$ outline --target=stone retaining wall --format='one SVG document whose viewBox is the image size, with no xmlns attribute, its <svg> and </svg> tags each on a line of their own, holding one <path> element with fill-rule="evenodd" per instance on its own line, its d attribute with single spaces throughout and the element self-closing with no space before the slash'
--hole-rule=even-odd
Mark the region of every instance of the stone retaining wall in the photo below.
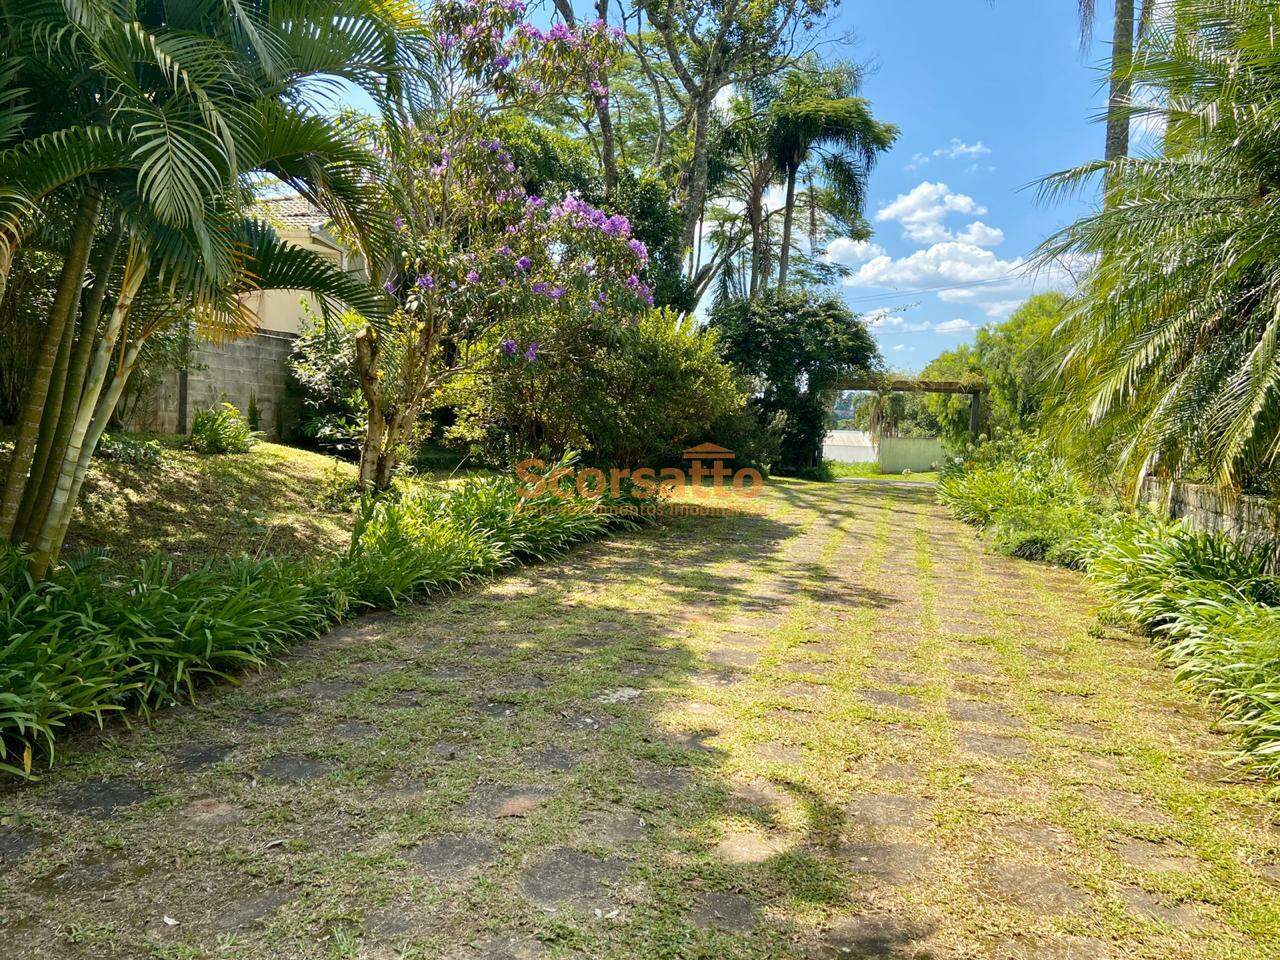
<svg viewBox="0 0 1280 960">
<path fill-rule="evenodd" d="M 1170 517 L 1187 519 L 1196 529 L 1223 532 L 1237 539 L 1255 543 L 1268 542 L 1275 544 L 1276 559 L 1280 561 L 1280 503 L 1257 496 L 1240 496 L 1231 501 L 1210 487 L 1180 482 L 1170 482 L 1148 477 L 1142 485 L 1142 499 L 1167 513 Z"/>
<path fill-rule="evenodd" d="M 255 401 L 259 414 L 259 428 L 271 439 L 287 438 L 296 419 L 296 406 L 288 390 L 288 358 L 293 346 L 294 336 L 271 332 L 261 332 L 252 337 L 220 344 L 202 342 L 197 345 L 192 367 L 186 374 L 184 418 L 182 374 L 169 374 L 153 394 L 143 399 L 127 425 L 132 430 L 175 433 L 190 429 L 191 419 L 198 410 L 211 407 L 226 399 L 247 415 L 251 396 Z"/>
</svg>

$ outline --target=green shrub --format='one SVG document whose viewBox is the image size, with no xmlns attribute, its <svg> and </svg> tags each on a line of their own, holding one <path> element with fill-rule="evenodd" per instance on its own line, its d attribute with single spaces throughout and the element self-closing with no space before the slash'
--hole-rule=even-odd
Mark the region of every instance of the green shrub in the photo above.
<svg viewBox="0 0 1280 960">
<path fill-rule="evenodd" d="M 228 402 L 224 402 L 214 407 L 198 411 L 193 418 L 188 445 L 197 452 L 207 454 L 222 454 L 245 453 L 261 439 L 261 433 L 253 429 L 234 405 Z"/>
<path fill-rule="evenodd" d="M 456 408 L 457 418 L 445 433 L 448 443 L 465 446 L 489 464 L 506 465 L 528 457 L 579 450 L 594 463 L 621 466 L 658 466 L 679 462 L 682 449 L 706 439 L 717 421 L 743 406 L 744 392 L 731 367 L 720 359 L 715 336 L 687 317 L 670 310 L 652 310 L 625 325 L 598 319 L 585 322 L 573 315 L 528 318 L 529 329 L 511 331 L 511 344 L 537 343 L 533 361 L 520 353 L 502 360 L 496 373 L 485 370 L 452 382 L 443 398 Z"/>
<path fill-rule="evenodd" d="M 1174 667 L 1177 676 L 1216 698 L 1226 726 L 1239 736 L 1242 758 L 1272 778 L 1280 776 L 1280 579 L 1267 573 L 1271 544 L 1243 544 L 1221 534 L 1194 531 L 1182 522 L 1170 522 L 1145 514 L 1117 521 L 1097 536 L 1088 556 L 1089 576 L 1098 583 L 1115 610 L 1149 632 L 1162 657 Z"/>
<path fill-rule="evenodd" d="M 1240 739 L 1240 759 L 1274 778 L 1280 777 L 1280 579 L 1268 572 L 1275 544 L 1244 544 L 1219 533 L 1197 532 L 1182 521 L 1168 521 L 1144 511 L 1121 513 L 1092 496 L 1066 466 L 1024 437 L 982 447 L 968 459 L 949 463 L 938 495 L 960 518 L 981 527 L 995 548 L 1018 555 L 1084 567 L 1110 604 L 1108 616 L 1144 629 L 1177 677 L 1214 698 L 1226 724 Z"/>
<path fill-rule="evenodd" d="M 100 722 L 106 712 L 170 704 L 192 696 L 198 683 L 260 665 L 286 644 L 315 634 L 342 613 L 340 601 L 305 565 L 273 560 L 232 562 L 178 576 L 158 559 L 145 563 L 135 575 L 118 581 L 104 579 L 94 565 L 63 567 L 52 579 L 33 585 L 20 555 L 8 549 L 0 555 L 0 630 L 8 640 L 0 652 L 0 768 L 17 773 L 30 770 L 33 750 L 39 742 L 52 753 L 57 732 L 72 718 L 92 717 Z"/>
<path fill-rule="evenodd" d="M 979 528 L 995 549 L 1014 556 L 1078 566 L 1082 562 L 1085 540 L 1116 508 L 1091 492 L 1082 479 L 1061 459 L 1054 456 L 1034 438 L 1017 434 L 981 446 L 966 459 L 952 459 L 944 466 L 937 490 L 939 498 L 958 518 Z"/>
</svg>

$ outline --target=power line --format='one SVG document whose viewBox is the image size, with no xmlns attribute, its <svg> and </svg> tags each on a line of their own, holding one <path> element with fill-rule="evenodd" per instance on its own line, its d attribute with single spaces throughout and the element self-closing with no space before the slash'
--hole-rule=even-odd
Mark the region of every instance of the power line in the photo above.
<svg viewBox="0 0 1280 960">
<path fill-rule="evenodd" d="M 846 297 L 846 302 L 855 303 L 871 300 L 894 299 L 926 293 L 939 292 L 956 289 L 961 289 L 993 284 L 1006 283 L 1016 278 L 1016 274 L 1007 274 L 999 277 L 983 280 L 964 282 L 949 285 L 896 291 L 880 294 L 873 294 L 856 297 Z"/>
</svg>

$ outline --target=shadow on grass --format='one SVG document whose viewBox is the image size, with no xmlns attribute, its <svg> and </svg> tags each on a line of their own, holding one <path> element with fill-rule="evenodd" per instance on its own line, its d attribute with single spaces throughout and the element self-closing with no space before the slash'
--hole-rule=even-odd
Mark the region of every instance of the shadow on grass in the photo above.
<svg viewBox="0 0 1280 960">
<path fill-rule="evenodd" d="M 672 693 L 692 684 L 732 685 L 748 677 L 741 667 L 712 668 L 687 642 L 695 623 L 718 623 L 736 612 L 763 613 L 833 590 L 820 563 L 788 567 L 780 555 L 799 527 L 768 517 L 684 521 L 583 547 L 555 564 L 519 570 L 489 585 L 344 626 L 237 688 L 206 691 L 199 708 L 163 712 L 129 731 L 114 723 L 105 737 L 69 737 L 58 769 L 0 800 L 11 834 L 31 839 L 10 874 L 13 957 L 72 957 L 109 949 L 127 954 L 159 944 L 200 955 L 231 935 L 242 958 L 323 955 L 335 938 L 393 949 L 412 942 L 429 955 L 500 956 L 468 948 L 493 936 L 576 945 L 588 955 L 628 956 L 790 956 L 812 932 L 788 916 L 816 905 L 838 909 L 854 903 L 860 883 L 829 856 L 844 827 L 844 812 L 786 776 L 767 777 L 802 809 L 807 829 L 784 849 L 735 859 L 716 846 L 724 822 L 742 810 L 741 783 L 724 751 L 707 742 L 732 731 L 704 721 L 679 721 L 685 701 Z M 718 890 L 738 899 L 739 915 L 693 921 L 707 895 Z M 758 597 L 759 576 L 779 579 L 782 596 Z M 440 837 L 460 837 L 447 857 L 431 853 Z M 806 490 L 788 487 L 777 495 L 802 503 Z M 850 603 L 884 604 L 883 596 L 849 596 Z M 773 822 L 779 813 L 754 805 L 754 815 Z"/>
</svg>

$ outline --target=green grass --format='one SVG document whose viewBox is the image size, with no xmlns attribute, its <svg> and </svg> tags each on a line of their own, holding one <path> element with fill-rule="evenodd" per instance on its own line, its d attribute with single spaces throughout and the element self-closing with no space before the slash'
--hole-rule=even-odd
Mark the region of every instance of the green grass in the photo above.
<svg viewBox="0 0 1280 960">
<path fill-rule="evenodd" d="M 939 475 L 937 471 L 891 473 L 881 473 L 877 463 L 845 463 L 827 460 L 824 462 L 835 478 L 866 478 L 902 480 L 915 482 L 928 483 L 937 482 Z"/>
</svg>

